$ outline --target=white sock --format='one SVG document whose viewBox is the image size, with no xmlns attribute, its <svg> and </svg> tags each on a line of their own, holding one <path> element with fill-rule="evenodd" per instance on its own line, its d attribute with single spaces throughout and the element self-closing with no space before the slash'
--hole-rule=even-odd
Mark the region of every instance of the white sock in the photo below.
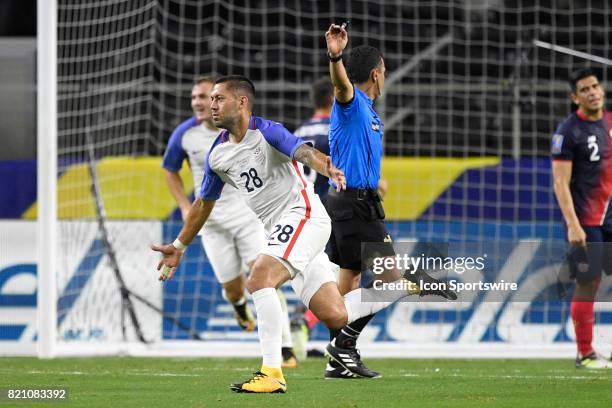
<svg viewBox="0 0 612 408">
<path fill-rule="evenodd" d="M 279 298 L 274 288 L 265 288 L 257 291 L 252 294 L 257 315 L 257 324 L 260 343 L 263 359 L 263 366 L 280 369 L 282 358 L 281 352 L 282 322 L 283 313 L 281 307 Z"/>
<path fill-rule="evenodd" d="M 293 346 L 290 325 L 289 315 L 288 310 L 288 306 L 284 295 L 281 290 L 282 289 L 277 289 L 277 292 L 281 306 L 283 314 L 282 323 L 282 348 L 292 348 Z"/>
<path fill-rule="evenodd" d="M 348 318 L 347 325 L 358 319 L 375 313 L 389 306 L 404 297 L 408 296 L 409 293 L 402 291 L 390 291 L 384 295 L 390 301 L 362 301 L 362 299 L 374 299 L 381 296 L 380 291 L 375 291 L 374 289 L 358 288 L 344 295 L 344 300 Z"/>
<path fill-rule="evenodd" d="M 225 289 L 222 289 L 222 297 L 229 303 L 235 306 L 239 306 L 243 305 L 246 301 L 246 297 L 244 295 L 239 299 L 236 301 L 230 301 L 227 296 Z"/>
</svg>

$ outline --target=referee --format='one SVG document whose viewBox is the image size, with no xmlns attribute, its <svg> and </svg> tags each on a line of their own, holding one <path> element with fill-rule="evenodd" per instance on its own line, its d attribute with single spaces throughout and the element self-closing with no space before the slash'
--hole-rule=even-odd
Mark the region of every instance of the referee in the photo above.
<svg viewBox="0 0 612 408">
<path fill-rule="evenodd" d="M 382 94 L 385 81 L 385 67 L 382 53 L 376 48 L 364 45 L 353 48 L 347 58 L 348 72 L 343 63 L 343 53 L 348 41 L 347 27 L 332 24 L 325 35 L 335 99 L 331 114 L 329 140 L 331 158 L 334 165 L 345 172 L 347 189 L 338 194 L 330 187 L 327 202 L 327 209 L 332 221 L 332 234 L 330 240 L 330 259 L 340 266 L 338 285 L 342 296 L 359 286 L 361 271 L 361 242 L 391 242 L 390 237 L 384 224 L 384 211 L 377 191 L 380 178 L 380 164 L 383 151 L 382 147 L 383 125 L 373 106 L 373 101 Z M 339 332 L 331 332 L 330 335 L 336 346 L 347 349 L 355 349 L 358 336 L 374 315 L 370 315 L 355 321 Z M 325 378 L 352 378 L 356 376 L 374 378 L 381 375 L 364 366 L 358 353 L 350 353 L 357 358 L 355 369 L 347 370 L 331 359 L 326 368 Z"/>
<path fill-rule="evenodd" d="M 380 168 L 382 153 L 383 124 L 373 107 L 374 100 L 382 94 L 385 81 L 385 67 L 382 52 L 371 46 L 354 47 L 347 58 L 348 72 L 343 63 L 343 53 L 348 41 L 347 27 L 332 24 L 326 33 L 326 37 L 331 77 L 334 88 L 334 99 L 330 120 L 329 146 L 332 163 L 345 173 L 347 189 L 337 194 L 333 185 L 329 190 L 326 207 L 332 222 L 332 231 L 329 248 L 331 261 L 341 266 L 338 281 L 339 291 L 343 295 L 359 287 L 361 272 L 361 242 L 390 243 L 391 239 L 383 221 L 385 217 L 379 191 L 384 193 L 385 183 L 380 177 Z M 343 366 L 331 359 L 326 368 L 325 378 L 380 377 L 380 374 L 365 367 L 356 348 L 356 342 L 361 332 L 374 315 L 370 315 L 357 320 L 337 332 L 329 332 L 333 346 L 343 349 L 346 356 Z M 453 291 L 444 287 L 440 289 L 422 289 L 419 296 L 434 295 L 456 301 L 457 295 Z M 405 275 L 406 279 L 415 282 L 437 283 L 441 281 L 418 269 L 416 273 Z M 384 256 L 395 256 L 392 245 L 381 245 L 377 249 Z"/>
</svg>

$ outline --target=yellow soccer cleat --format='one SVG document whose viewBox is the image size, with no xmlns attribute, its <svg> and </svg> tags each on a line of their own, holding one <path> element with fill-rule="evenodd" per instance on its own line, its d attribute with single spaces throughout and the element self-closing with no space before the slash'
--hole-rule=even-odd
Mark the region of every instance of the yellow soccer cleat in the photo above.
<svg viewBox="0 0 612 408">
<path fill-rule="evenodd" d="M 262 371 L 273 371 L 276 375 L 269 375 L 261 371 L 258 371 L 254 373 L 252 378 L 242 383 L 235 383 L 230 385 L 230 390 L 240 393 L 285 393 L 287 388 L 285 380 L 280 369 L 266 369 L 262 367 Z"/>
<path fill-rule="evenodd" d="M 282 363 L 281 364 L 281 368 L 297 368 L 298 362 L 296 358 L 294 357 L 290 357 L 287 359 L 283 359 Z"/>
<path fill-rule="evenodd" d="M 296 357 L 292 348 L 288 347 L 282 347 L 282 357 L 281 368 L 297 368 L 298 364 L 298 361 Z"/>
</svg>

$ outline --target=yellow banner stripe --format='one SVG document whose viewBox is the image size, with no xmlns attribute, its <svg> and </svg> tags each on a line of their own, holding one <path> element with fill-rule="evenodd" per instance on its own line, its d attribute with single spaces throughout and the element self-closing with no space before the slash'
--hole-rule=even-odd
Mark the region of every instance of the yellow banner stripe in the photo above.
<svg viewBox="0 0 612 408">
<path fill-rule="evenodd" d="M 113 157 L 101 160 L 96 167 L 106 214 L 109 219 L 166 219 L 176 207 L 176 202 L 170 194 L 165 181 L 165 171 L 161 167 L 161 157 Z M 58 179 L 58 215 L 60 219 L 96 218 L 95 208 L 88 165 L 84 163 L 72 166 Z M 186 162 L 180 172 L 187 192 L 191 192 L 193 188 L 193 182 Z M 35 202 L 21 217 L 28 219 L 35 219 L 37 215 L 37 207 Z"/>
<path fill-rule="evenodd" d="M 387 220 L 417 220 L 425 210 L 430 207 L 441 194 L 464 172 L 468 169 L 499 165 L 499 158 L 463 158 L 459 159 L 453 158 L 406 158 L 384 157 L 381 166 L 381 173 L 388 183 L 388 190 L 384 200 L 384 206 Z"/>
<path fill-rule="evenodd" d="M 176 207 L 176 202 L 170 194 L 167 187 L 160 157 L 113 157 L 101 160 L 97 165 L 97 171 L 107 218 L 112 219 L 166 219 Z M 385 157 L 382 161 L 381 175 L 388 181 L 388 192 L 384 199 L 384 206 L 388 220 L 416 220 L 465 170 L 500 164 L 498 158 L 407 158 Z M 91 181 L 87 164 L 80 164 L 70 167 L 58 180 L 58 215 L 60 219 L 95 218 L 95 207 L 91 187 Z M 180 172 L 186 191 L 191 192 L 194 186 L 186 162 Z M 27 219 L 36 219 L 37 206 L 35 202 L 21 217 Z"/>
</svg>

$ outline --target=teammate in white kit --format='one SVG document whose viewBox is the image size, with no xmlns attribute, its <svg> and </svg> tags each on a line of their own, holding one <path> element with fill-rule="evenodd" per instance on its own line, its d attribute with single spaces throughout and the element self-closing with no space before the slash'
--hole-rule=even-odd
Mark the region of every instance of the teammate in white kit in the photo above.
<svg viewBox="0 0 612 408">
<path fill-rule="evenodd" d="M 361 293 L 370 289 L 358 288 L 346 294 L 344 298 L 340 295 L 335 281 L 334 266 L 323 251 L 331 232 L 330 220 L 318 197 L 299 171 L 298 161 L 333 180 L 339 189 L 345 187 L 344 173 L 333 166 L 330 159 L 287 131 L 281 124 L 251 115 L 255 96 L 255 88 L 248 78 L 241 76 L 226 76 L 216 80 L 211 95 L 211 109 L 213 122 L 218 128 L 227 129 L 218 136 L 210 150 L 205 167 L 205 176 L 199 196 L 192 205 L 183 228 L 174 243 L 165 245 L 153 245 L 152 249 L 162 253 L 163 257 L 157 268 L 163 270 L 160 279 L 164 280 L 172 277 L 187 245 L 192 241 L 209 217 L 226 184 L 238 188 L 251 208 L 263 222 L 269 232 L 268 241 L 252 267 L 247 286 L 253 297 L 257 313 L 258 330 L 263 357 L 262 367 L 248 381 L 231 385 L 231 389 L 238 392 L 277 393 L 286 392 L 286 383 L 281 368 L 281 306 L 274 289 L 289 279 L 295 291 L 304 303 L 330 328 L 339 329 L 352 321 L 380 310 L 410 293 L 397 294 L 392 301 L 361 302 Z M 326 348 L 332 357 L 350 365 L 351 356 L 331 344 Z"/>
<path fill-rule="evenodd" d="M 262 247 L 266 245 L 266 238 L 263 225 L 252 211 L 245 207 L 245 203 L 238 189 L 229 187 L 224 190 L 206 224 L 199 233 L 202 237 L 202 244 L 217 279 L 222 284 L 224 297 L 234 308 L 234 314 L 240 327 L 247 331 L 253 331 L 256 323 L 248 307 L 245 296 L 245 274 L 241 271 L 247 271 L 255 260 Z M 210 113 L 210 95 L 215 78 L 203 76 L 195 79 L 191 94 L 191 105 L 194 115 L 179 125 L 171 135 L 162 165 L 165 170 L 167 184 L 180 209 L 184 222 L 192 203 L 188 199 L 179 172 L 185 159 L 189 164 L 194 183 L 194 196 L 198 197 L 204 174 L 204 166 L 207 155 L 220 130 L 213 125 Z M 289 319 L 285 300 L 280 290 L 277 290 L 283 306 L 283 336 L 282 351 L 284 368 L 292 368 L 298 365 L 293 353 Z"/>
</svg>

